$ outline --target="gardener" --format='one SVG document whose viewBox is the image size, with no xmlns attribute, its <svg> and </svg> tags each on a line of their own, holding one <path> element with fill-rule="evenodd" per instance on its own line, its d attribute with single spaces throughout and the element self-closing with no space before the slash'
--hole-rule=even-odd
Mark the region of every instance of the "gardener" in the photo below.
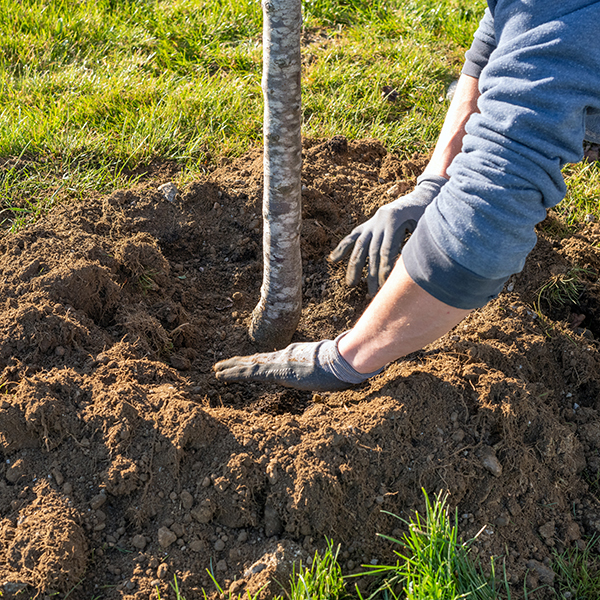
<svg viewBox="0 0 600 600">
<path fill-rule="evenodd" d="M 381 288 L 354 328 L 332 341 L 292 344 L 282 351 L 228 359 L 215 365 L 216 377 L 223 381 L 272 381 L 295 388 L 314 390 L 340 390 L 362 382 L 381 371 L 386 364 L 429 344 L 458 324 L 472 309 L 480 307 L 499 294 L 510 275 L 521 271 L 536 241 L 534 226 L 545 218 L 546 210 L 561 201 L 566 191 L 561 169 L 565 164 L 582 160 L 584 138 L 600 144 L 600 1 L 581 0 L 488 0 L 488 7 L 476 33 L 432 158 L 413 192 L 380 209 L 375 216 L 348 235 L 331 254 L 335 262 L 351 251 L 347 281 L 356 284 L 368 257 L 369 292 Z M 402 240 L 418 221 L 413 234 L 401 249 Z M 400 249 L 402 254 L 393 267 Z"/>
</svg>

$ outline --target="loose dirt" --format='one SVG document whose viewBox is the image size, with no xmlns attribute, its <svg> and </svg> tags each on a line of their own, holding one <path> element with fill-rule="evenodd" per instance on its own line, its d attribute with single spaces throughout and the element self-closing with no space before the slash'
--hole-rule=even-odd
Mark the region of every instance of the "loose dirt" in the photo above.
<svg viewBox="0 0 600 600">
<path fill-rule="evenodd" d="M 306 562 L 330 540 L 341 545 L 340 560 L 345 573 L 363 571 L 361 564 L 392 560 L 394 545 L 375 534 L 400 536 L 404 526 L 388 512 L 406 518 L 423 509 L 422 487 L 431 495 L 446 489 L 465 540 L 481 531 L 472 551 L 486 562 L 492 554 L 505 563 L 515 598 L 522 596 L 524 578 L 530 588 L 552 583 L 554 573 L 547 567 L 553 551 L 579 546 L 600 530 L 600 356 L 596 339 L 600 337 L 600 227 L 594 222 L 569 235 L 558 221 L 549 218 L 539 229 L 539 242 L 522 273 L 510 279 L 503 294 L 430 347 L 393 364 L 369 383 L 345 392 L 315 395 L 261 384 L 219 384 L 210 370 L 217 359 L 255 351 L 245 333 L 262 283 L 261 234 L 262 157 L 258 150 L 230 163 L 226 161 L 203 179 L 186 185 L 171 202 L 157 189 L 165 180 L 75 204 L 62 205 L 32 227 L 0 241 L 0 588 L 6 597 L 142 599 L 175 597 L 170 585 L 175 575 L 184 597 L 192 600 L 214 590 L 207 568 L 226 591 L 254 593 L 271 580 L 262 597 L 280 593 L 294 562 Z M 395 196 L 409 191 L 426 163 L 424 156 L 401 162 L 375 141 L 352 142 L 336 139 L 305 142 L 303 184 L 304 311 L 295 340 L 331 338 L 351 327 L 368 303 L 365 282 L 351 290 L 344 284 L 344 266 L 329 264 L 325 258 L 343 236 Z M 547 587 L 532 597 L 550 597 Z"/>
</svg>

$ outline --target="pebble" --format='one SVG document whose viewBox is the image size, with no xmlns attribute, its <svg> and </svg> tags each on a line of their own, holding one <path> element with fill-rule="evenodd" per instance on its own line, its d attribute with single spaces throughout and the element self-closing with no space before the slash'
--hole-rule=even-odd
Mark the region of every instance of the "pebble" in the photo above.
<svg viewBox="0 0 600 600">
<path fill-rule="evenodd" d="M 158 190 L 168 202 L 174 202 L 176 197 L 179 193 L 179 191 L 175 184 L 171 182 L 166 182 L 168 183 L 163 184 L 158 187 Z"/>
<path fill-rule="evenodd" d="M 170 545 L 177 540 L 176 534 L 169 529 L 165 527 L 161 527 L 158 531 L 158 541 L 161 547 L 166 548 Z"/>
<path fill-rule="evenodd" d="M 243 530 L 238 534 L 237 540 L 239 543 L 243 543 L 247 541 L 248 537 L 247 531 Z"/>
<path fill-rule="evenodd" d="M 166 576 L 168 572 L 168 567 L 167 563 L 161 563 L 158 567 L 157 571 L 157 575 L 158 579 L 164 579 Z"/>
<path fill-rule="evenodd" d="M 193 497 L 191 493 L 185 490 L 181 492 L 180 497 L 182 504 L 182 505 L 185 510 L 190 510 L 193 505 Z"/>
<path fill-rule="evenodd" d="M 282 525 L 278 514 L 276 510 L 271 506 L 268 505 L 265 507 L 264 520 L 265 536 L 270 537 L 280 534 L 282 530 Z"/>
<path fill-rule="evenodd" d="M 70 482 L 66 482 L 63 487 L 63 492 L 65 495 L 69 495 L 72 493 L 73 489 L 72 485 Z"/>
<path fill-rule="evenodd" d="M 194 552 L 202 552 L 204 549 L 204 545 L 201 540 L 197 539 L 193 539 L 189 544 L 189 548 Z"/>
<path fill-rule="evenodd" d="M 462 442 L 465 436 L 465 432 L 461 429 L 459 429 L 451 436 L 453 441 L 458 442 Z"/>
<path fill-rule="evenodd" d="M 531 560 L 526 563 L 527 568 L 535 572 L 539 578 L 540 582 L 545 585 L 552 585 L 555 578 L 555 574 L 553 570 L 542 563 L 536 560 Z"/>
<path fill-rule="evenodd" d="M 90 507 L 94 510 L 96 510 L 102 507 L 105 503 L 107 499 L 107 497 L 105 493 L 99 493 L 90 500 Z"/>
<path fill-rule="evenodd" d="M 25 473 L 25 462 L 21 459 L 17 459 L 6 471 L 5 475 L 7 480 L 11 483 L 16 483 Z"/>
<path fill-rule="evenodd" d="M 278 470 L 276 461 L 271 461 L 266 468 L 266 473 L 270 483 L 274 485 L 278 482 L 279 478 Z"/>
<path fill-rule="evenodd" d="M 133 546 L 141 550 L 145 548 L 146 544 L 146 540 L 144 536 L 139 534 L 137 534 L 132 538 L 132 542 L 131 542 Z"/>
<path fill-rule="evenodd" d="M 227 571 L 227 565 L 225 559 L 218 561 L 216 565 L 216 570 L 222 572 Z"/>
<path fill-rule="evenodd" d="M 52 474 L 58 486 L 62 485 L 64 481 L 64 477 L 60 471 L 56 468 L 55 468 L 53 469 L 52 470 Z"/>
<path fill-rule="evenodd" d="M 555 534 L 555 521 L 549 521 L 540 527 L 538 530 L 542 538 L 547 539 L 551 539 Z"/>
<path fill-rule="evenodd" d="M 207 524 L 211 521 L 214 515 L 215 511 L 213 505 L 207 498 L 204 502 L 194 509 L 190 513 L 194 519 L 201 523 Z"/>
<path fill-rule="evenodd" d="M 581 538 L 581 531 L 579 526 L 576 522 L 572 521 L 567 524 L 565 534 L 567 541 L 575 541 Z"/>
<path fill-rule="evenodd" d="M 225 544 L 222 539 L 218 539 L 215 543 L 214 546 L 215 550 L 219 552 L 225 549 Z"/>
<path fill-rule="evenodd" d="M 240 591 L 243 585 L 243 580 L 234 580 L 229 587 L 229 593 L 231 594 L 235 594 Z"/>
<path fill-rule="evenodd" d="M 497 477 L 501 476 L 503 471 L 502 466 L 496 456 L 495 452 L 493 448 L 489 446 L 483 446 L 480 450 L 478 454 L 482 464 L 491 474 Z"/>
<path fill-rule="evenodd" d="M 504 527 L 508 525 L 509 523 L 509 519 L 505 516 L 500 515 L 502 516 L 497 517 L 494 522 L 497 527 Z"/>
</svg>

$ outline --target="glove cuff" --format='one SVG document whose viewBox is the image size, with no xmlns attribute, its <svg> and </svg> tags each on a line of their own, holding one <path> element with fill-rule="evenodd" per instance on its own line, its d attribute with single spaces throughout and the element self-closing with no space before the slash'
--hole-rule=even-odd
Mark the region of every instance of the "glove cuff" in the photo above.
<svg viewBox="0 0 600 600">
<path fill-rule="evenodd" d="M 383 371 L 383 367 L 373 372 L 364 374 L 357 371 L 348 363 L 340 353 L 338 349 L 338 343 L 340 339 L 346 335 L 349 331 L 341 333 L 333 342 L 332 345 L 330 358 L 327 362 L 328 369 L 340 380 L 351 384 L 359 384 L 376 375 Z"/>
<path fill-rule="evenodd" d="M 417 177 L 417 185 L 425 182 L 429 182 L 434 184 L 440 188 L 450 180 L 444 176 L 433 174 L 428 173 L 424 173 Z"/>
</svg>

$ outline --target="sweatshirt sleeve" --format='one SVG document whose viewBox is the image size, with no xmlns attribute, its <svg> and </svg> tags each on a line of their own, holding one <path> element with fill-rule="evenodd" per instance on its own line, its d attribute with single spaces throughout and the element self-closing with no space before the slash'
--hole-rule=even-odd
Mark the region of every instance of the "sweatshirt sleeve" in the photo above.
<svg viewBox="0 0 600 600">
<path fill-rule="evenodd" d="M 600 37 L 596 28 L 600 18 L 600 3 L 583 0 L 563 0 L 559 2 L 498 0 L 494 15 L 499 42 L 480 78 L 479 112 L 472 115 L 467 124 L 462 150 L 449 169 L 450 179 L 426 211 L 403 250 L 404 261 L 408 274 L 421 287 L 438 299 L 454 307 L 470 309 L 482 306 L 498 294 L 509 276 L 522 270 L 526 257 L 536 244 L 535 225 L 545 218 L 546 210 L 561 201 L 566 191 L 561 169 L 566 163 L 579 161 L 582 157 L 586 114 L 595 113 L 600 107 Z"/>
<path fill-rule="evenodd" d="M 462 71 L 462 73 L 478 79 L 482 70 L 488 62 L 491 54 L 496 47 L 496 43 L 494 27 L 494 19 L 489 8 L 486 8 L 484 15 L 475 34 L 471 47 L 465 54 L 465 62 Z"/>
</svg>

